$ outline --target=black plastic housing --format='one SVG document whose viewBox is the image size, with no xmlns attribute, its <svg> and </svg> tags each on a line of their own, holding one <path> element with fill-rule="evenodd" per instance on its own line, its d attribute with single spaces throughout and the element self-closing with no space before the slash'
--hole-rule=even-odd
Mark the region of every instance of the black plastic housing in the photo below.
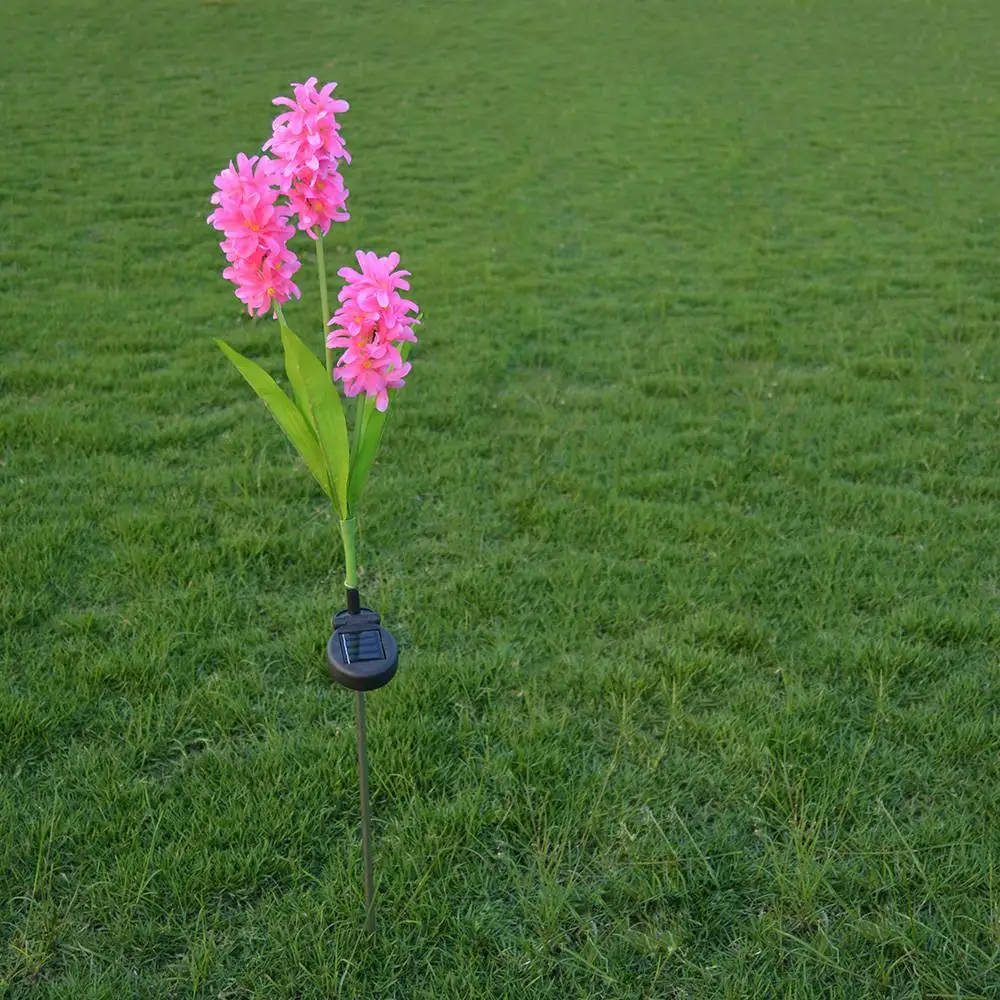
<svg viewBox="0 0 1000 1000">
<path fill-rule="evenodd" d="M 333 618 L 334 631 L 327 645 L 327 658 L 331 676 L 339 684 L 356 691 L 369 691 L 384 686 L 392 679 L 398 669 L 398 648 L 394 637 L 380 622 L 380 616 L 374 610 L 358 607 L 356 614 L 348 610 L 339 611 Z"/>
</svg>

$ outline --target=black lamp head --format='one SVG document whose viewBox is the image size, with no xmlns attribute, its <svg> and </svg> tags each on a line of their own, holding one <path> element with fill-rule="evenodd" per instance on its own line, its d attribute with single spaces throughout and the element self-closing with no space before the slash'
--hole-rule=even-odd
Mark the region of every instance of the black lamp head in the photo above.
<svg viewBox="0 0 1000 1000">
<path fill-rule="evenodd" d="M 394 637 L 380 622 L 380 615 L 368 608 L 359 608 L 355 610 L 345 610 L 337 613 L 333 619 L 334 630 L 327 646 L 327 658 L 332 678 L 340 684 L 356 691 L 374 690 L 387 684 L 394 676 L 398 667 L 398 648 Z"/>
</svg>

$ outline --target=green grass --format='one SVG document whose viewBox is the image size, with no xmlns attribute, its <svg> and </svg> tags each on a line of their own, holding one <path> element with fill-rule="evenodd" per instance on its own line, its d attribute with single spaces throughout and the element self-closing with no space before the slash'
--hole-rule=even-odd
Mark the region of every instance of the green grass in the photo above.
<svg viewBox="0 0 1000 1000">
<path fill-rule="evenodd" d="M 249 0 L 9 0 L 0 73 L 0 510 L 0 995 L 16 998 L 366 998 L 995 997 L 1000 981 L 1000 556 L 998 228 L 1000 224 L 1000 10 L 993 0 L 607 0 L 330 4 Z M 368 702 L 381 928 L 372 947 L 363 937 L 352 698 L 328 681 L 322 651 L 342 576 L 336 526 L 289 447 L 211 342 L 221 336 L 277 372 L 281 353 L 275 326 L 242 319 L 205 216 L 215 171 L 267 137 L 270 97 L 310 74 L 338 80 L 347 99 L 352 219 L 329 238 L 328 259 L 342 267 L 354 247 L 401 251 L 427 322 L 368 493 L 362 550 L 364 592 L 402 640 L 401 672 Z M 316 278 L 307 262 L 290 322 L 319 346 Z"/>
</svg>

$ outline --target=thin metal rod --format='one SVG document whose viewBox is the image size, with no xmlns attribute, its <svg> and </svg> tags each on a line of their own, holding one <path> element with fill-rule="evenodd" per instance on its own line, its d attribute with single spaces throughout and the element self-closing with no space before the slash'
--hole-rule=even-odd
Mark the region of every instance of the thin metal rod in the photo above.
<svg viewBox="0 0 1000 1000">
<path fill-rule="evenodd" d="M 364 870 L 365 904 L 366 911 L 365 932 L 370 935 L 374 935 L 375 929 L 374 888 L 371 846 L 371 829 L 369 787 L 369 777 L 366 746 L 366 712 L 364 691 L 356 691 L 356 722 L 361 804 L 362 837 Z"/>
</svg>

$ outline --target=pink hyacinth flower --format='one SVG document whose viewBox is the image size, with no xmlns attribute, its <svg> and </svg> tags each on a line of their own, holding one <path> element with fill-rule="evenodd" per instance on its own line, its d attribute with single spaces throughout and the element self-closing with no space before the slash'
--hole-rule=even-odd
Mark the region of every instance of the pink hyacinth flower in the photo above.
<svg viewBox="0 0 1000 1000">
<path fill-rule="evenodd" d="M 288 206 L 290 211 L 298 217 L 298 228 L 315 240 L 316 236 L 313 230 L 318 227 L 325 236 L 332 222 L 347 221 L 350 217 L 346 209 L 346 200 L 349 193 L 340 174 L 334 170 L 323 175 L 316 173 L 310 177 L 304 175 L 295 179 L 288 191 Z"/>
<path fill-rule="evenodd" d="M 297 227 L 314 239 L 318 238 L 316 228 L 325 236 L 332 222 L 349 220 L 346 204 L 348 192 L 339 173 L 339 160 L 350 163 L 350 156 L 339 133 L 340 127 L 336 115 L 349 109 L 348 102 L 331 97 L 336 84 L 330 82 L 317 92 L 315 76 L 303 84 L 293 84 L 294 100 L 284 97 L 275 98 L 273 104 L 290 108 L 273 120 L 273 135 L 262 147 L 277 157 L 279 181 L 282 192 L 288 195 L 290 209 L 297 217 Z"/>
<path fill-rule="evenodd" d="M 298 259 L 286 246 L 296 229 L 288 221 L 290 208 L 276 203 L 280 194 L 274 160 L 262 157 L 248 157 L 241 153 L 215 179 L 217 190 L 210 199 L 216 207 L 207 221 L 225 235 L 220 245 L 230 265 L 222 274 L 237 285 L 236 294 L 252 314 L 261 315 L 271 310 L 273 302 L 284 302 L 300 292 L 290 278 L 300 267 Z"/>
<path fill-rule="evenodd" d="M 409 271 L 395 270 L 401 259 L 396 252 L 380 258 L 375 253 L 358 251 L 356 255 L 361 271 L 343 267 L 338 273 L 347 280 L 338 297 L 341 305 L 330 321 L 331 330 L 325 342 L 329 348 L 344 349 L 334 370 L 333 378 L 343 382 L 345 394 L 350 397 L 362 392 L 376 400 L 376 407 L 383 413 L 388 406 L 388 390 L 401 388 L 411 365 L 402 361 L 397 341 L 417 341 L 412 328 L 417 319 L 409 314 L 418 312 L 417 304 L 400 296 L 399 289 L 408 290 L 410 285 L 405 279 Z"/>
<path fill-rule="evenodd" d="M 352 397 L 362 393 L 375 399 L 376 408 L 381 412 L 385 412 L 389 402 L 388 390 L 403 388 L 405 376 L 409 373 L 411 367 L 409 363 L 404 363 L 394 369 L 391 364 L 379 364 L 377 360 L 360 356 L 345 364 L 338 364 L 333 377 L 343 381 L 345 395 Z"/>
<path fill-rule="evenodd" d="M 272 138 L 264 144 L 264 151 L 269 150 L 283 162 L 286 176 L 291 179 L 293 167 L 301 165 L 313 171 L 320 170 L 321 158 L 343 159 L 350 164 L 350 156 L 339 134 L 340 125 L 335 116 L 349 110 L 349 102 L 331 97 L 337 83 L 327 83 L 320 91 L 316 90 L 317 79 L 311 76 L 305 84 L 293 83 L 294 100 L 283 96 L 275 98 L 272 103 L 277 106 L 284 106 L 290 109 L 274 118 Z"/>
<path fill-rule="evenodd" d="M 267 234 L 281 234 L 288 226 L 288 208 L 275 205 L 279 194 L 274 160 L 264 157 L 249 157 L 240 152 L 235 165 L 231 162 L 215 179 L 217 190 L 211 197 L 211 203 L 217 206 L 207 220 L 215 228 L 230 238 L 237 238 L 248 232 L 263 232 Z"/>
<path fill-rule="evenodd" d="M 274 302 L 285 303 L 293 296 L 300 297 L 300 290 L 291 279 L 301 264 L 295 254 L 285 248 L 280 254 L 261 253 L 253 257 L 239 259 L 223 272 L 223 276 L 237 284 L 236 297 L 245 304 L 252 315 L 263 315 L 272 310 Z"/>
<path fill-rule="evenodd" d="M 360 273 L 348 267 L 339 270 L 337 274 L 346 279 L 347 284 L 340 294 L 340 300 L 356 299 L 361 308 L 371 311 L 376 307 L 383 309 L 389 308 L 391 293 L 397 289 L 409 290 L 409 284 L 405 279 L 411 272 L 403 270 L 395 270 L 400 261 L 400 255 L 394 252 L 383 258 L 378 257 L 374 252 L 359 251 L 355 254 L 361 269 Z"/>
</svg>

